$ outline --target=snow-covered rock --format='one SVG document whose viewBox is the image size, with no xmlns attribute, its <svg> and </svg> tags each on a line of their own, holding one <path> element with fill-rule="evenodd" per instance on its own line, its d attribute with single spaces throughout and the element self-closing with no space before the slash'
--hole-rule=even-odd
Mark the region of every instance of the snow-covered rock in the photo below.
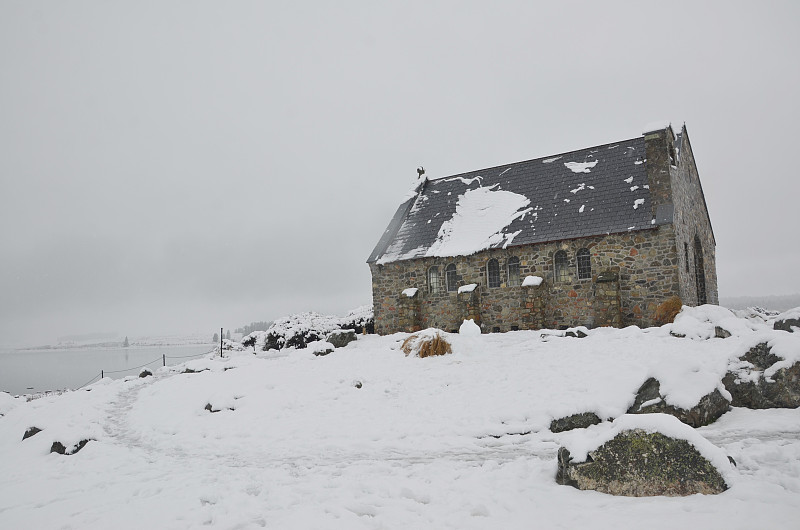
<svg viewBox="0 0 800 530">
<path fill-rule="evenodd" d="M 609 424 L 602 424 L 583 431 L 571 431 L 567 444 L 559 449 L 557 482 L 584 490 L 589 489 L 614 495 L 635 496 L 684 496 L 698 493 L 716 494 L 729 489 L 724 477 L 732 474 L 731 465 L 725 452 L 710 443 L 693 429 L 671 416 L 662 414 L 626 415 Z"/>
<path fill-rule="evenodd" d="M 730 395 L 724 388 L 716 388 L 711 392 L 701 397 L 695 405 L 689 408 L 676 407 L 667 403 L 665 397 L 661 394 L 659 381 L 653 377 L 647 379 L 637 392 L 635 400 L 626 413 L 631 414 L 638 414 L 661 413 L 672 415 L 684 423 L 692 427 L 699 427 L 711 424 L 730 409 Z"/>
</svg>

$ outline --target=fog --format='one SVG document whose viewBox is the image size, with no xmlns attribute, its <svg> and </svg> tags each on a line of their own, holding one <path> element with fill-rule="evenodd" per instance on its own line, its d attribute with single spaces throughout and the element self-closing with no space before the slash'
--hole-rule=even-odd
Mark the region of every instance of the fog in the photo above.
<svg viewBox="0 0 800 530">
<path fill-rule="evenodd" d="M 432 178 L 639 136 L 648 122 L 665 119 L 688 127 L 716 237 L 720 297 L 799 293 L 796 211 L 800 191 L 795 164 L 799 91 L 800 6 L 794 2 L 569 3 L 408 3 L 150 2 L 129 3 L 4 1 L 0 6 L 0 246 L 0 344 L 45 343 L 65 334 L 116 331 L 124 335 L 201 332 L 232 328 L 302 310 L 342 314 L 372 300 L 367 258 L 422 164 Z"/>
</svg>

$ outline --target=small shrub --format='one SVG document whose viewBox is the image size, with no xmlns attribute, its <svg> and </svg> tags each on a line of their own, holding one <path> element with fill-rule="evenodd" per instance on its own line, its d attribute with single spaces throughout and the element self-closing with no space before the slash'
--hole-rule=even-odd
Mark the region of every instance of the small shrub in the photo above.
<svg viewBox="0 0 800 530">
<path fill-rule="evenodd" d="M 654 316 L 654 320 L 658 325 L 662 325 L 672 323 L 677 315 L 681 310 L 683 305 L 681 299 L 677 296 L 672 296 L 657 307 Z"/>
<path fill-rule="evenodd" d="M 403 343 L 401 347 L 406 356 L 412 355 L 422 358 L 432 356 L 438 356 L 452 353 L 452 349 L 450 344 L 441 334 L 439 330 L 433 329 L 429 329 L 409 336 Z"/>
</svg>

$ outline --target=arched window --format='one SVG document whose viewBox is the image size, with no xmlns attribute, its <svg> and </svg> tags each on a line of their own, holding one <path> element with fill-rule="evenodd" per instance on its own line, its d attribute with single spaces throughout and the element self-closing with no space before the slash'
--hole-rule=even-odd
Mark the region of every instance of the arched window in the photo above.
<svg viewBox="0 0 800 530">
<path fill-rule="evenodd" d="M 487 279 L 488 287 L 492 288 L 496 288 L 500 286 L 500 271 L 499 264 L 497 260 L 493 258 L 487 262 Z"/>
<path fill-rule="evenodd" d="M 432 294 L 436 294 L 440 293 L 442 289 L 441 280 L 438 269 L 438 267 L 434 266 L 429 268 L 428 273 L 428 278 L 429 292 Z"/>
<path fill-rule="evenodd" d="M 585 248 L 580 248 L 577 253 L 577 265 L 578 279 L 586 279 L 591 278 L 592 274 L 591 269 L 591 258 L 589 250 Z"/>
<path fill-rule="evenodd" d="M 446 268 L 445 273 L 445 277 L 446 287 L 447 291 L 452 292 L 457 291 L 458 288 L 457 283 L 456 267 L 455 264 L 449 264 Z"/>
<path fill-rule="evenodd" d="M 515 257 L 508 258 L 507 266 L 508 280 L 508 286 L 520 287 L 520 265 L 519 258 Z"/>
<path fill-rule="evenodd" d="M 554 255 L 555 277 L 555 282 L 565 282 L 569 281 L 568 261 L 566 252 L 564 250 L 560 250 Z"/>
<path fill-rule="evenodd" d="M 707 304 L 707 299 L 704 266 L 703 252 L 701 243 L 699 237 L 696 235 L 694 239 L 694 248 L 695 276 L 697 295 L 697 301 L 698 305 Z"/>
</svg>

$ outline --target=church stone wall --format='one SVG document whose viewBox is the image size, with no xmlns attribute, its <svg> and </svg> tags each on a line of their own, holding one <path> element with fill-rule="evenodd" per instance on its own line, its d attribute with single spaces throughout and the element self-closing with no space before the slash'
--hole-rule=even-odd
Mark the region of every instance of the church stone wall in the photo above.
<svg viewBox="0 0 800 530">
<path fill-rule="evenodd" d="M 450 258 L 426 258 L 401 261 L 383 265 L 371 264 L 376 331 L 382 334 L 412 330 L 408 323 L 414 321 L 414 328 L 435 327 L 449 331 L 457 330 L 464 318 L 476 318 L 484 332 L 564 327 L 582 325 L 637 325 L 643 327 L 652 325 L 656 306 L 680 290 L 677 272 L 678 256 L 672 225 L 665 225 L 648 230 L 484 251 L 473 255 Z M 440 292 L 431 294 L 426 271 L 436 265 L 443 280 L 446 267 L 451 263 L 456 264 L 458 285 L 478 284 L 473 293 Z M 520 282 L 528 275 L 541 276 L 544 280 L 539 287 L 523 287 L 509 284 L 507 265 L 512 256 L 520 259 Z M 554 254 L 560 250 L 566 251 L 569 261 L 569 279 L 565 282 L 555 282 Z M 576 252 L 586 247 L 591 255 L 592 278 L 578 279 Z M 492 257 L 499 261 L 502 284 L 497 288 L 488 288 L 486 265 Z M 409 318 L 407 310 L 409 303 L 402 291 L 411 287 L 419 288 L 414 303 L 418 313 Z M 609 274 L 617 277 L 609 282 Z"/>
</svg>

